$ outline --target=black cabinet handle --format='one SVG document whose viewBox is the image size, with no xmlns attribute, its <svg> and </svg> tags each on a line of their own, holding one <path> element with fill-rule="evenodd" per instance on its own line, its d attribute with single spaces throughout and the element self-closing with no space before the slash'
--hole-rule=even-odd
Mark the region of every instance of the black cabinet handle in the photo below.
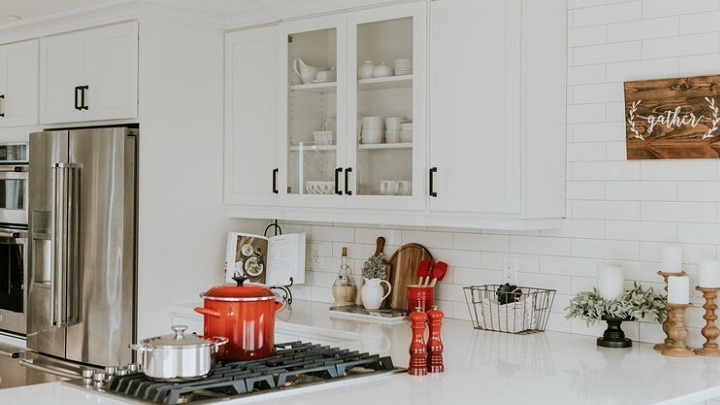
<svg viewBox="0 0 720 405">
<path fill-rule="evenodd" d="M 339 187 L 339 177 L 340 171 L 341 173 L 343 169 L 341 168 L 336 168 L 335 171 L 334 182 L 335 180 L 335 194 L 340 195 L 342 195 L 342 192 Z"/>
<path fill-rule="evenodd" d="M 349 167 L 345 169 L 345 179 L 344 177 L 345 183 L 345 194 L 348 195 L 352 195 L 352 190 L 351 192 L 348 188 L 349 182 L 349 173 L 352 172 L 352 168 L 350 167 Z"/>
<path fill-rule="evenodd" d="M 82 109 L 80 105 L 79 104 L 79 93 L 82 91 L 80 86 L 76 86 L 74 90 L 74 107 L 76 110 L 80 110 Z"/>
<path fill-rule="evenodd" d="M 85 102 L 85 98 L 86 90 L 90 89 L 88 88 L 90 87 L 86 85 L 84 86 L 80 86 L 81 92 L 80 110 L 88 110 L 88 107 Z"/>
<path fill-rule="evenodd" d="M 279 172 L 279 170 L 278 168 L 274 168 L 272 172 L 272 192 L 276 194 L 280 193 L 277 187 L 277 176 Z"/>
<path fill-rule="evenodd" d="M 434 191 L 434 174 L 437 173 L 437 167 L 431 167 L 429 171 L 429 195 L 433 197 L 437 197 L 437 192 Z"/>
<path fill-rule="evenodd" d="M 5 95 L 3 94 L 4 95 L 0 95 L 0 117 L 5 117 Z"/>
</svg>

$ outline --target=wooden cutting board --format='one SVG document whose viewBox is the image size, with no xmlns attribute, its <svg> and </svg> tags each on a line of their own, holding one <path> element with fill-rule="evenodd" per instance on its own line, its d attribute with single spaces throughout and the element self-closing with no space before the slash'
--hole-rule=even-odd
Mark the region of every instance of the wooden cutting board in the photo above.
<svg viewBox="0 0 720 405">
<path fill-rule="evenodd" d="M 413 243 L 402 245 L 392 256 L 390 260 L 391 272 L 391 276 L 389 281 L 392 286 L 392 290 L 389 301 L 389 306 L 393 309 L 407 311 L 407 286 L 418 282 L 417 271 L 419 263 L 423 260 L 432 260 L 432 256 L 426 248 L 419 244 Z"/>
</svg>

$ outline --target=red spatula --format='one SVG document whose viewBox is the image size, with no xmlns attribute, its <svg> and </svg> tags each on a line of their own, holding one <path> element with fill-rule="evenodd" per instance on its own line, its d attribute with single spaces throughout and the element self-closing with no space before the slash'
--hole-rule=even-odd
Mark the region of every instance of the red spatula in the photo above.
<svg viewBox="0 0 720 405">
<path fill-rule="evenodd" d="M 444 262 L 440 261 L 436 263 L 432 270 L 432 279 L 429 286 L 434 287 L 437 281 L 439 281 L 443 279 L 447 271 L 448 265 Z"/>
<path fill-rule="evenodd" d="M 431 272 L 433 265 L 433 260 L 421 260 L 418 266 L 417 272 L 417 276 L 419 277 L 418 285 L 422 285 L 426 277 L 428 281 L 430 279 Z"/>
</svg>

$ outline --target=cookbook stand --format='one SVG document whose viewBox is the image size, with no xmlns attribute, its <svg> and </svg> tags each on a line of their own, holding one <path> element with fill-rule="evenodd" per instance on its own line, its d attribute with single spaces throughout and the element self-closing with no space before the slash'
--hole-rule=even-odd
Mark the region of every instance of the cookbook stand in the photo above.
<svg viewBox="0 0 720 405">
<path fill-rule="evenodd" d="M 289 307 L 292 303 L 292 293 L 290 289 L 294 282 L 293 277 L 289 277 L 289 284 L 285 285 L 279 285 L 269 286 L 269 289 L 274 290 L 280 290 L 282 293 L 281 297 L 283 302 Z M 276 219 L 274 222 L 270 224 L 265 228 L 264 235 L 266 237 L 268 236 L 268 232 L 272 227 L 274 231 L 274 236 L 282 235 L 282 231 Z"/>
</svg>

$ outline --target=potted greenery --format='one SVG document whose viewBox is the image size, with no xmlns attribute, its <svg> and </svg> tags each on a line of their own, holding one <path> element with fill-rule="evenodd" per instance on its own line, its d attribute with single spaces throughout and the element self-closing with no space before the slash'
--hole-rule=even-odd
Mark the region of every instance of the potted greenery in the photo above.
<svg viewBox="0 0 720 405">
<path fill-rule="evenodd" d="M 653 292 L 652 288 L 644 289 L 635 281 L 633 288 L 626 290 L 617 298 L 613 300 L 609 300 L 602 297 L 596 288 L 591 291 L 578 292 L 570 301 L 570 305 L 565 309 L 569 311 L 565 319 L 578 318 L 585 320 L 588 325 L 603 321 L 608 322 L 608 328 L 601 337 L 597 341 L 598 346 L 619 348 L 632 346 L 631 340 L 626 338 L 620 326 L 622 321 L 636 321 L 650 316 L 662 324 L 667 316 L 665 306 L 666 298 L 662 295 Z"/>
<path fill-rule="evenodd" d="M 361 269 L 361 273 L 363 278 L 363 285 L 360 293 L 363 305 L 367 309 L 377 310 L 382 306 L 382 302 L 389 294 L 391 290 L 391 286 L 389 282 L 385 280 L 386 274 L 386 265 L 384 259 L 384 254 L 380 253 L 378 255 L 370 257 L 363 265 Z M 387 285 L 387 291 L 383 290 L 382 284 Z"/>
</svg>

